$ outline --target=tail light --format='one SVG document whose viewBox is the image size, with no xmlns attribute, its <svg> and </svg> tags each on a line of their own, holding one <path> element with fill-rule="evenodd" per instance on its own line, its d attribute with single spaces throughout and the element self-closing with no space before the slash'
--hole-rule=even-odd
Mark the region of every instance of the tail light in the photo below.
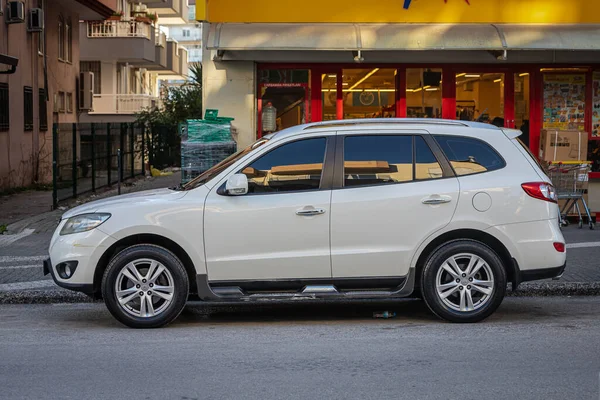
<svg viewBox="0 0 600 400">
<path fill-rule="evenodd" d="M 557 252 L 561 252 L 561 253 L 565 252 L 565 244 L 560 242 L 554 242 L 553 244 Z"/>
<path fill-rule="evenodd" d="M 531 182 L 527 183 L 524 183 L 521 185 L 524 191 L 530 196 L 534 198 L 554 203 L 557 203 L 557 196 L 555 188 L 550 184 L 546 182 Z"/>
</svg>

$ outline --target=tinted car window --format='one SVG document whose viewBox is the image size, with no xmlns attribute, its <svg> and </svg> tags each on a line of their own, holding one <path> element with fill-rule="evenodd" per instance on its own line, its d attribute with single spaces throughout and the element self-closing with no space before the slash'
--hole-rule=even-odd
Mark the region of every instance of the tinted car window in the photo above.
<svg viewBox="0 0 600 400">
<path fill-rule="evenodd" d="M 415 178 L 416 180 L 435 179 L 443 178 L 443 173 L 442 168 L 428 145 L 423 138 L 419 136 L 415 136 Z"/>
<path fill-rule="evenodd" d="M 476 139 L 470 138 L 451 136 L 434 136 L 451 164 L 456 174 L 460 176 L 491 171 L 503 168 L 505 164 L 504 160 L 499 156 L 497 152 L 484 142 Z"/>
<path fill-rule="evenodd" d="M 381 184 L 412 181 L 413 177 L 413 165 L 412 136 L 397 136 L 391 135 L 373 136 L 350 136 L 344 139 L 344 183 L 346 187 L 351 186 Z"/>
<path fill-rule="evenodd" d="M 241 170 L 248 178 L 249 193 L 260 193 L 283 192 L 306 190 L 315 190 L 319 189 L 322 174 L 326 143 L 325 137 L 298 141 L 282 145 L 269 152 Z"/>
</svg>

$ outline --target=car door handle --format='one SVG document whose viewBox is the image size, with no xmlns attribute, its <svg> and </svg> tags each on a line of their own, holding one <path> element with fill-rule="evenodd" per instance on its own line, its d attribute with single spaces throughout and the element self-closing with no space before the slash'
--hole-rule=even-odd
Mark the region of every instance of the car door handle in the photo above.
<svg viewBox="0 0 600 400">
<path fill-rule="evenodd" d="M 306 209 L 301 209 L 296 211 L 296 214 L 300 216 L 311 216 L 323 214 L 325 213 L 325 210 L 321 208 L 304 208 Z"/>
<path fill-rule="evenodd" d="M 422 200 L 422 203 L 428 205 L 434 205 L 447 203 L 451 202 L 452 198 L 449 196 L 432 195 L 432 196 L 426 198 Z"/>
</svg>

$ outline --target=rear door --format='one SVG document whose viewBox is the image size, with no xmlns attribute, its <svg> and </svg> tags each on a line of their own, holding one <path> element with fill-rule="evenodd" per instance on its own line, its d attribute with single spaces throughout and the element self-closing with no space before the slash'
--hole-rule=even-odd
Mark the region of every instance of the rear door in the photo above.
<svg viewBox="0 0 600 400">
<path fill-rule="evenodd" d="M 334 184 L 331 207 L 331 236 L 332 274 L 334 278 L 369 277 L 391 277 L 408 275 L 412 254 L 424 239 L 450 222 L 458 201 L 459 185 L 448 163 L 439 153 L 439 148 L 426 132 L 399 132 L 379 131 L 363 135 L 357 133 L 338 135 Z"/>
</svg>

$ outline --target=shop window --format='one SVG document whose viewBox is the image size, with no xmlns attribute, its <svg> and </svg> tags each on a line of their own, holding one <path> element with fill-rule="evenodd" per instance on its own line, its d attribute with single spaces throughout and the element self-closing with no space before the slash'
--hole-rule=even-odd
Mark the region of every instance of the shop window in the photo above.
<svg viewBox="0 0 600 400">
<path fill-rule="evenodd" d="M 395 117 L 395 79 L 396 69 L 390 69 L 370 68 L 368 69 L 344 69 L 342 83 L 344 119 L 368 118 Z"/>
<path fill-rule="evenodd" d="M 240 171 L 247 176 L 248 180 L 249 193 L 259 194 L 264 193 L 285 192 L 309 190 L 319 190 L 325 154 L 326 138 L 313 138 L 284 144 L 269 152 Z"/>
<path fill-rule="evenodd" d="M 345 187 L 370 185 L 389 184 L 413 181 L 413 136 L 386 135 L 384 136 L 350 136 L 344 139 L 344 183 Z"/>
<path fill-rule="evenodd" d="M 33 88 L 26 86 L 24 88 L 24 131 L 32 131 L 33 129 Z"/>
<path fill-rule="evenodd" d="M 593 92 L 592 115 L 592 137 L 600 137 L 600 71 L 598 71 L 593 73 Z"/>
<path fill-rule="evenodd" d="M 470 138 L 451 136 L 443 136 L 439 135 L 434 137 L 445 154 L 455 172 L 458 176 L 462 176 L 501 169 L 505 166 L 504 160 L 487 144 L 479 140 Z"/>
<path fill-rule="evenodd" d="M 263 70 L 259 71 L 259 86 L 261 105 L 261 122 L 260 127 L 263 134 L 278 131 L 293 126 L 308 122 L 309 114 L 308 106 L 309 92 L 309 75 L 308 70 L 287 70 Z"/>
<path fill-rule="evenodd" d="M 543 91 L 544 101 L 544 110 L 543 129 L 568 130 L 574 130 L 585 131 L 585 93 L 586 83 L 584 74 L 558 74 L 545 74 Z"/>
<path fill-rule="evenodd" d="M 322 98 L 323 102 L 322 111 L 322 121 L 335 120 L 337 117 L 337 73 L 326 73 L 321 75 L 322 89 Z"/>
<path fill-rule="evenodd" d="M 0 131 L 6 131 L 10 128 L 9 107 L 9 87 L 8 83 L 4 83 L 0 82 Z"/>
<path fill-rule="evenodd" d="M 530 79 L 529 73 L 525 72 L 514 74 L 514 96 L 515 118 L 515 127 L 524 133 L 519 138 L 526 146 L 530 146 L 529 137 L 530 105 L 530 97 L 529 93 Z"/>
<path fill-rule="evenodd" d="M 442 118 L 442 93 L 441 89 L 442 79 L 442 69 L 418 69 L 408 68 L 406 74 L 406 80 L 407 116 L 410 118 Z"/>
<path fill-rule="evenodd" d="M 456 76 L 456 99 L 457 107 L 456 111 L 457 119 L 490 123 L 500 127 L 505 127 L 504 116 L 504 73 L 472 73 L 458 73 Z"/>
</svg>

